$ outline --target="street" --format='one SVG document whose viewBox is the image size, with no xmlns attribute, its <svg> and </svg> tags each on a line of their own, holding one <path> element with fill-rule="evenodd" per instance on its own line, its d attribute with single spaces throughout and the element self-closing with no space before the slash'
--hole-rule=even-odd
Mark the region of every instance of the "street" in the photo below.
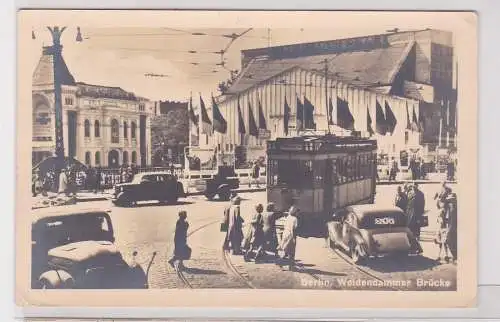
<svg viewBox="0 0 500 322">
<path fill-rule="evenodd" d="M 392 289 L 431 290 L 451 290 L 455 289 L 456 273 L 456 265 L 436 262 L 438 247 L 433 241 L 437 226 L 436 219 L 437 212 L 433 197 L 440 189 L 440 184 L 421 184 L 420 189 L 425 193 L 427 214 L 429 218 L 429 226 L 423 229 L 421 241 L 424 252 L 422 256 L 387 258 L 378 258 L 370 261 L 364 266 L 355 266 L 344 253 L 327 248 L 324 240 L 316 238 L 298 238 L 296 256 L 298 266 L 296 271 L 285 271 L 270 257 L 257 264 L 252 262 L 245 262 L 241 256 L 228 255 L 222 251 L 222 242 L 224 235 L 218 229 L 226 202 L 208 201 L 204 196 L 192 196 L 181 200 L 175 205 L 141 204 L 133 208 L 114 207 L 110 201 L 100 201 L 80 203 L 84 208 L 110 209 L 115 231 L 116 242 L 127 260 L 131 260 L 133 251 L 138 251 L 137 261 L 146 265 L 154 251 L 158 253 L 151 267 L 149 278 L 150 287 L 155 288 L 296 288 L 369 289 L 388 290 Z M 189 226 L 188 243 L 193 250 L 191 260 L 185 262 L 186 268 L 179 273 L 166 262 L 172 254 L 174 228 L 179 210 L 187 210 Z M 266 192 L 240 193 L 243 200 L 241 205 L 243 218 L 248 222 L 257 203 L 266 204 Z M 377 187 L 376 204 L 392 205 L 396 191 L 396 185 L 381 185 Z M 443 281 L 428 287 L 417 287 L 425 281 Z M 388 284 L 383 281 L 410 281 L 409 284 L 402 283 Z"/>
</svg>

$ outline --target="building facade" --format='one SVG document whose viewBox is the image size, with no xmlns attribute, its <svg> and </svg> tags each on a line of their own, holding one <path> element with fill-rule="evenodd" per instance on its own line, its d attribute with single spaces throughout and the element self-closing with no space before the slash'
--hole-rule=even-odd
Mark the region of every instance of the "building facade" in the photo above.
<svg viewBox="0 0 500 322">
<path fill-rule="evenodd" d="M 151 164 L 151 117 L 154 113 L 154 103 L 144 98 L 139 97 L 118 87 L 109 87 L 76 82 L 64 62 L 62 61 L 59 78 L 61 83 L 62 108 L 63 116 L 63 137 L 66 156 L 75 158 L 85 164 L 93 166 L 112 167 L 117 167 L 123 164 L 134 164 L 144 166 Z M 54 60 L 49 47 L 44 47 L 42 56 L 33 75 L 32 84 L 33 124 L 32 143 L 32 162 L 34 166 L 47 157 L 52 156 L 55 150 L 55 129 Z"/>
<path fill-rule="evenodd" d="M 200 145 L 215 146 L 220 150 L 232 151 L 239 146 L 246 146 L 250 158 L 256 158 L 264 152 L 266 138 L 248 135 L 249 113 L 259 122 L 259 108 L 265 116 L 265 126 L 270 132 L 270 138 L 299 135 L 296 124 L 298 105 L 313 105 L 315 129 L 324 132 L 338 132 L 345 124 L 346 112 L 352 119 L 351 130 L 358 131 L 364 136 L 377 138 L 380 154 L 401 161 L 407 155 L 432 159 L 440 148 L 452 149 L 456 148 L 456 94 L 453 55 L 453 41 L 451 32 L 432 30 L 421 30 L 302 44 L 254 49 L 242 51 L 242 70 L 230 88 L 217 99 L 219 108 L 228 124 L 227 134 L 200 135 Z M 247 131 L 244 135 L 240 134 L 238 105 Z M 285 105 L 291 113 L 285 122 Z"/>
</svg>

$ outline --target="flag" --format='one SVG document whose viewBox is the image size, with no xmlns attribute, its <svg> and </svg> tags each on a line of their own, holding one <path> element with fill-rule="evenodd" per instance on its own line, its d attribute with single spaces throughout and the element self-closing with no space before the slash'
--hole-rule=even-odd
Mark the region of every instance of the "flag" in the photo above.
<svg viewBox="0 0 500 322">
<path fill-rule="evenodd" d="M 329 125 L 333 125 L 334 124 L 333 119 L 333 104 L 331 98 L 329 98 L 329 106 L 328 123 Z"/>
<path fill-rule="evenodd" d="M 198 125 L 198 119 L 194 112 L 193 107 L 192 101 L 192 97 L 190 98 L 189 107 L 189 117 L 191 121 L 194 125 Z"/>
<path fill-rule="evenodd" d="M 411 130 L 414 131 L 419 131 L 419 121 L 416 114 L 415 109 L 415 107 L 413 107 L 412 117 Z"/>
<path fill-rule="evenodd" d="M 267 130 L 266 120 L 263 111 L 260 99 L 258 99 L 258 104 L 259 122 L 259 129 Z"/>
<path fill-rule="evenodd" d="M 284 131 L 285 135 L 288 135 L 288 129 L 290 114 L 291 112 L 290 107 L 288 104 L 286 97 L 285 96 L 284 111 Z"/>
<path fill-rule="evenodd" d="M 243 118 L 241 111 L 240 104 L 238 100 L 237 111 L 238 109 L 238 133 L 241 134 L 245 134 L 246 132 L 245 126 Z"/>
<path fill-rule="evenodd" d="M 423 102 L 420 102 L 419 110 L 418 114 L 418 128 L 420 132 L 424 132 L 425 128 L 425 120 L 424 109 L 422 108 Z"/>
<path fill-rule="evenodd" d="M 201 96 L 200 97 L 200 106 L 202 122 L 202 133 L 205 134 L 211 134 L 212 130 L 212 122 L 211 122 L 206 109 L 205 104 Z"/>
<path fill-rule="evenodd" d="M 296 113 L 296 129 L 298 130 L 302 130 L 304 127 L 304 107 L 299 97 L 297 95 L 296 102 L 297 106 Z"/>
<path fill-rule="evenodd" d="M 397 124 L 397 120 L 390 106 L 386 100 L 385 102 L 385 110 L 386 118 L 387 132 L 390 132 L 391 134 L 392 135 L 394 131 Z"/>
<path fill-rule="evenodd" d="M 316 129 L 316 125 L 314 122 L 314 106 L 304 95 L 304 107 L 303 105 L 304 111 L 304 128 L 309 129 Z"/>
<path fill-rule="evenodd" d="M 441 112 L 442 126 L 443 132 L 448 130 L 448 117 L 447 106 L 447 102 L 443 101 L 441 101 Z"/>
<path fill-rule="evenodd" d="M 411 130 L 412 129 L 410 119 L 408 105 L 407 101 L 406 103 L 406 107 L 407 121 L 406 129 L 409 130 Z"/>
<path fill-rule="evenodd" d="M 345 129 L 352 130 L 354 130 L 354 118 L 349 109 L 349 105 L 347 101 L 337 97 L 337 124 L 341 127 Z"/>
<path fill-rule="evenodd" d="M 250 103 L 249 101 L 248 105 L 249 113 L 248 111 L 249 119 L 249 133 L 251 136 L 258 137 L 258 129 L 253 113 Z"/>
<path fill-rule="evenodd" d="M 369 109 L 367 106 L 367 131 L 368 131 L 370 136 L 371 136 L 375 133 L 374 132 L 372 125 L 372 120 Z"/>
<path fill-rule="evenodd" d="M 385 118 L 384 113 L 381 106 L 377 99 L 376 104 L 376 131 L 378 134 L 385 135 L 387 131 L 386 121 Z"/>
<path fill-rule="evenodd" d="M 212 102 L 213 122 L 213 130 L 214 132 L 218 132 L 223 134 L 227 132 L 227 123 L 220 111 L 217 103 L 216 102 L 214 97 L 212 95 Z"/>
</svg>

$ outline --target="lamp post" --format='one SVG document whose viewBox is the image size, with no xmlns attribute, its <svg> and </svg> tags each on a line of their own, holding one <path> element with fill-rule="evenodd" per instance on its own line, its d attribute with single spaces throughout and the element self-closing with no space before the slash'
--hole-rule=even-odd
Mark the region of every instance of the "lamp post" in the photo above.
<svg viewBox="0 0 500 322">
<path fill-rule="evenodd" d="M 56 25 L 54 28 L 48 27 L 46 28 L 51 32 L 53 45 L 47 48 L 48 52 L 53 56 L 54 91 L 55 123 L 55 130 L 56 146 L 55 150 L 56 162 L 56 169 L 61 170 L 64 165 L 64 147 L 63 124 L 62 97 L 61 99 L 61 79 L 62 47 L 60 43 L 61 36 L 66 28 L 65 26 L 60 29 Z"/>
</svg>

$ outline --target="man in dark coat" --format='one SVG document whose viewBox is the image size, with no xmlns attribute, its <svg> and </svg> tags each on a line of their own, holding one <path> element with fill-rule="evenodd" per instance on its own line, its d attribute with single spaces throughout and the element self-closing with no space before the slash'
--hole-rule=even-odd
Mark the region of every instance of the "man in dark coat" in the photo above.
<svg viewBox="0 0 500 322">
<path fill-rule="evenodd" d="M 401 209 L 406 212 L 407 209 L 408 199 L 406 194 L 401 186 L 398 186 L 397 190 L 397 194 L 395 200 L 395 206 L 400 208 Z"/>
<path fill-rule="evenodd" d="M 408 195 L 407 211 L 408 221 L 408 226 L 416 238 L 419 239 L 420 237 L 421 223 L 423 215 L 425 211 L 425 197 L 423 193 L 418 189 L 418 186 L 415 182 L 410 188 Z"/>
<path fill-rule="evenodd" d="M 190 252 L 189 248 L 187 244 L 187 232 L 189 227 L 189 223 L 187 221 L 187 211 L 180 211 L 178 215 L 179 217 L 176 223 L 176 227 L 174 237 L 174 253 L 172 258 L 167 262 L 173 267 L 176 260 L 178 261 L 178 267 L 181 268 L 183 267 L 183 260 L 190 256 Z"/>
<path fill-rule="evenodd" d="M 456 263 L 457 257 L 457 199 L 455 193 L 451 193 L 448 197 L 446 201 L 448 205 L 447 209 L 448 213 L 449 228 L 448 237 L 448 245 L 453 258 L 453 262 Z"/>
</svg>

